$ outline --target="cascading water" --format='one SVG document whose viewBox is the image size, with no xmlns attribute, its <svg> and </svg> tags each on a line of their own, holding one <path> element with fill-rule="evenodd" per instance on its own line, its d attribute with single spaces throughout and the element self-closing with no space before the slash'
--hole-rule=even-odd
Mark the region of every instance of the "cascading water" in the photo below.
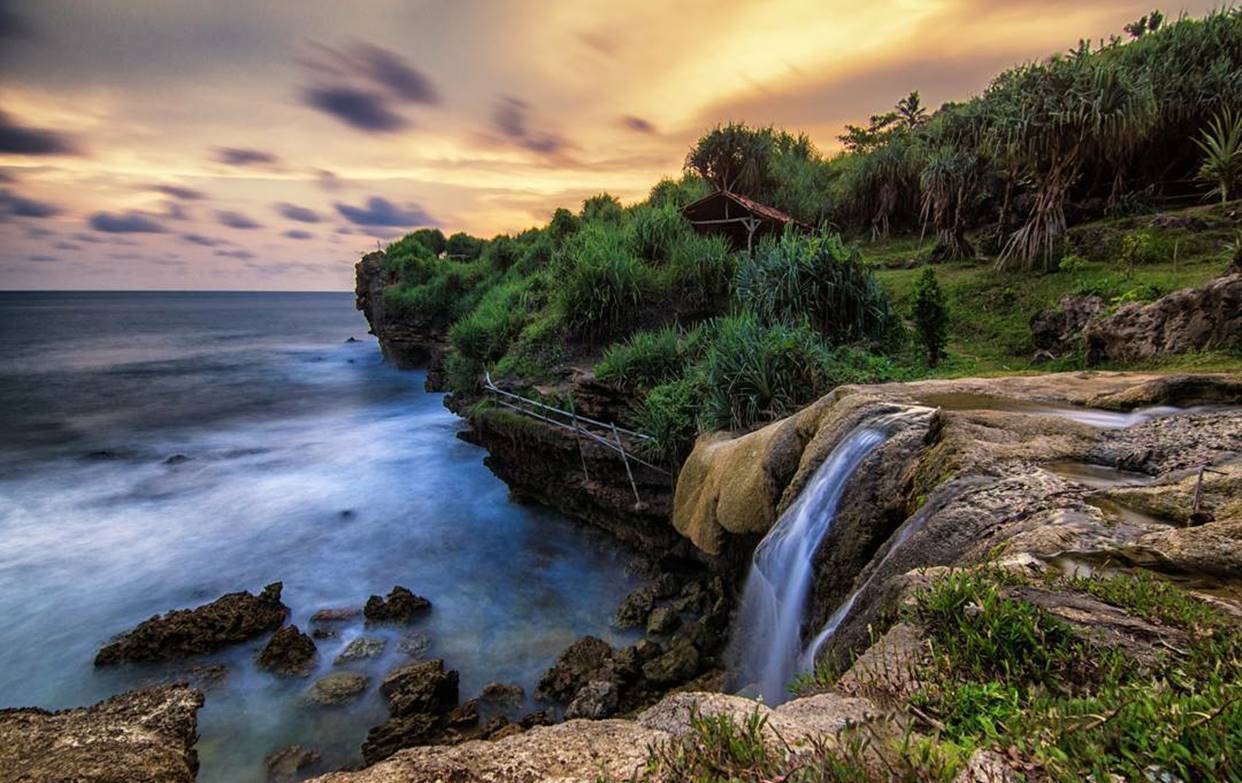
<svg viewBox="0 0 1242 783">
<path fill-rule="evenodd" d="M 736 681 L 743 686 L 756 688 L 768 704 L 779 704 L 785 699 L 788 682 L 799 671 L 802 649 L 802 627 L 812 576 L 812 560 L 830 526 L 848 481 L 865 458 L 881 445 L 900 424 L 928 414 L 928 409 L 919 408 L 880 415 L 862 423 L 838 443 L 801 492 L 756 548 L 735 626 L 729 654 Z"/>
</svg>

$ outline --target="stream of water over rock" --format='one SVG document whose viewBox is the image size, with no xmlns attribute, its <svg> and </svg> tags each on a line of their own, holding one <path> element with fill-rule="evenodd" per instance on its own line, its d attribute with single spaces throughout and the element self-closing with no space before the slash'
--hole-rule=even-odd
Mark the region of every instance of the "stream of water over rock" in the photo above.
<svg viewBox="0 0 1242 783">
<path fill-rule="evenodd" d="M 375 686 L 386 671 L 408 659 L 398 646 L 403 634 L 413 630 L 431 639 L 429 654 L 460 671 L 462 700 L 493 680 L 532 686 L 563 648 L 587 632 L 619 645 L 632 641 L 607 627 L 616 603 L 636 584 L 615 541 L 544 509 L 513 504 L 504 485 L 482 465 L 483 451 L 454 437 L 462 424 L 423 386 L 424 374 L 387 368 L 347 294 L 5 293 L 0 298 L 0 591 L 0 707 L 35 706 L 54 709 L 80 705 L 202 665 L 228 665 L 229 674 L 209 691 L 200 718 L 200 781 L 261 781 L 264 755 L 294 742 L 321 748 L 326 768 L 357 762 L 365 731 L 387 716 Z M 92 656 L 110 637 L 159 612 L 206 603 L 227 592 L 258 589 L 282 579 L 291 622 L 306 630 L 310 614 L 323 607 L 361 606 L 368 595 L 402 584 L 432 600 L 433 611 L 410 628 L 365 629 L 358 620 L 337 625 L 338 636 L 319 641 L 319 666 L 309 679 L 273 676 L 253 663 L 264 638 L 180 665 L 94 669 Z M 308 706 L 302 696 L 314 678 L 343 668 L 369 675 L 372 686 L 360 701 L 334 710 Z M 350 641 L 362 635 L 386 639 L 381 655 L 339 667 L 332 662 Z"/>
</svg>

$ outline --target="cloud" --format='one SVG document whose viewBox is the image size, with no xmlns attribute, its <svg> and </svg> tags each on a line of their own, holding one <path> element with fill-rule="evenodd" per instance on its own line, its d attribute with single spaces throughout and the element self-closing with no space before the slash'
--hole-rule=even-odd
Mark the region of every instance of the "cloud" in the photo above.
<svg viewBox="0 0 1242 783">
<path fill-rule="evenodd" d="M 428 77 L 408 64 L 396 53 L 373 45 L 361 44 L 344 51 L 317 44 L 314 55 L 305 61 L 305 66 L 316 74 L 315 82 L 301 93 L 304 103 L 357 129 L 372 133 L 392 133 L 410 126 L 410 121 L 396 110 L 399 105 L 437 105 L 441 97 Z"/>
<path fill-rule="evenodd" d="M 54 262 L 58 260 L 57 257 L 46 255 L 32 255 L 27 257 L 28 261 L 43 263 L 46 262 Z"/>
<path fill-rule="evenodd" d="M 321 219 L 319 215 L 311 209 L 290 203 L 282 202 L 275 205 L 278 212 L 283 216 L 292 220 L 305 223 L 318 223 Z"/>
<path fill-rule="evenodd" d="M 262 165 L 269 166 L 279 164 L 279 157 L 273 153 L 255 149 L 228 147 L 217 147 L 214 151 L 214 159 L 218 162 L 234 166 L 243 166 Z"/>
<path fill-rule="evenodd" d="M 382 96 L 376 93 L 347 86 L 333 86 L 327 87 L 311 88 L 305 91 L 304 99 L 307 104 L 333 116 L 351 126 L 364 131 L 380 133 L 396 132 L 409 126 L 409 121 L 389 108 Z"/>
<path fill-rule="evenodd" d="M 656 134 L 656 129 L 653 124 L 643 118 L 632 115 L 624 115 L 621 120 L 622 124 L 629 129 L 639 133 L 648 134 Z"/>
<path fill-rule="evenodd" d="M 232 258 L 240 260 L 246 260 L 254 258 L 254 254 L 248 251 L 239 249 L 240 250 L 218 250 L 213 254 L 218 257 L 223 257 Z"/>
<path fill-rule="evenodd" d="M 90 226 L 96 231 L 107 233 L 162 233 L 167 230 L 158 222 L 149 216 L 135 211 L 123 213 L 112 213 L 100 211 L 90 216 L 89 221 Z"/>
<path fill-rule="evenodd" d="M 8 114 L 0 109 L 0 153 L 24 155 L 54 155 L 79 154 L 78 148 L 68 137 L 57 131 L 21 125 Z"/>
<path fill-rule="evenodd" d="M 149 188 L 155 192 L 161 193 L 175 199 L 187 201 L 190 200 L 200 200 L 206 198 L 206 194 L 200 191 L 180 186 L 172 185 L 154 185 Z"/>
<path fill-rule="evenodd" d="M 16 4 L 5 0 L 0 0 L 0 39 L 16 39 L 32 37 L 33 31 L 25 19 L 14 11 L 12 6 Z"/>
<path fill-rule="evenodd" d="M 224 243 L 224 241 L 211 237 L 193 233 L 181 235 L 180 239 L 190 243 L 208 247 L 214 247 Z"/>
<path fill-rule="evenodd" d="M 189 214 L 181 204 L 175 201 L 166 201 L 164 204 L 164 216 L 170 219 L 179 220 L 185 220 L 189 219 Z"/>
<path fill-rule="evenodd" d="M 92 243 L 95 244 L 102 243 L 104 240 L 91 234 L 85 233 L 75 233 L 72 238 L 80 242 Z"/>
<path fill-rule="evenodd" d="M 315 236 L 310 232 L 296 229 L 284 232 L 284 236 L 291 239 L 300 240 L 308 240 L 313 238 Z"/>
<path fill-rule="evenodd" d="M 215 213 L 219 223 L 230 228 L 246 230 L 259 228 L 263 225 L 245 215 L 235 211 L 220 210 Z"/>
<path fill-rule="evenodd" d="M 354 224 L 365 226 L 378 226 L 406 228 L 421 225 L 434 225 L 434 221 L 426 211 L 416 205 L 401 208 L 384 198 L 376 196 L 368 199 L 365 207 L 356 207 L 336 202 L 335 207 L 341 215 Z"/>
<path fill-rule="evenodd" d="M 524 101 L 511 96 L 502 96 L 493 109 L 492 118 L 492 126 L 509 141 L 529 150 L 544 155 L 552 155 L 565 149 L 569 144 L 563 137 L 551 132 L 533 130 L 530 126 L 530 106 Z"/>
<path fill-rule="evenodd" d="M 82 246 L 68 241 L 59 241 L 52 244 L 53 249 L 72 251 L 78 251 L 82 250 Z"/>
<path fill-rule="evenodd" d="M 22 197 L 5 189 L 0 189 L 0 219 L 8 217 L 46 218 L 54 216 L 61 212 L 60 208 L 52 204 Z"/>
<path fill-rule="evenodd" d="M 315 172 L 319 186 L 324 190 L 330 192 L 339 190 L 342 186 L 342 181 L 335 172 L 324 169 L 317 169 Z"/>
</svg>

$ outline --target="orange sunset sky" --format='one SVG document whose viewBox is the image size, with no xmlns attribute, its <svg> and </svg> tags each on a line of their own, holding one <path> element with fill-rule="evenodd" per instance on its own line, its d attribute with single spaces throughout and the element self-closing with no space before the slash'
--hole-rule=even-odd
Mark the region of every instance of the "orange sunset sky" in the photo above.
<svg viewBox="0 0 1242 783">
<path fill-rule="evenodd" d="M 833 151 L 842 125 L 884 110 L 913 88 L 932 107 L 979 92 L 996 71 L 1113 33 L 1151 8 L 1148 3 L 1080 0 L 970 0 L 594 2 L 579 0 L 404 2 L 117 0 L 0 0 L 0 288 L 114 288 L 348 290 L 358 255 L 419 225 L 487 236 L 544 222 L 556 206 L 577 207 L 587 195 L 606 190 L 628 202 L 642 197 L 661 175 L 677 175 L 689 145 L 706 127 L 733 119 L 807 132 L 824 151 Z M 1216 4 L 1205 2 L 1162 8 L 1168 16 L 1205 13 Z"/>
</svg>

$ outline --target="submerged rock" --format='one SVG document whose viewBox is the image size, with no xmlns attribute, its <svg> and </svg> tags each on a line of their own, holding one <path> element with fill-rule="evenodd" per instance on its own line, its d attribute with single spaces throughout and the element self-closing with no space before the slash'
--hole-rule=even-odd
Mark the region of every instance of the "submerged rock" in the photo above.
<svg viewBox="0 0 1242 783">
<path fill-rule="evenodd" d="M 386 646 L 388 640 L 378 637 L 359 637 L 350 642 L 334 661 L 334 666 L 372 658 L 381 654 Z"/>
<path fill-rule="evenodd" d="M 299 771 L 318 763 L 321 759 L 321 754 L 317 749 L 295 744 L 276 751 L 265 757 L 264 762 L 267 772 L 267 778 L 270 783 L 290 783 L 297 779 Z"/>
<path fill-rule="evenodd" d="M 398 651 L 412 658 L 421 659 L 425 656 L 431 647 L 432 641 L 430 637 L 423 633 L 419 632 L 411 632 L 404 635 L 398 642 L 397 647 Z"/>
<path fill-rule="evenodd" d="M 280 600 L 282 584 L 278 582 L 266 586 L 257 597 L 246 591 L 227 594 L 213 602 L 193 609 L 176 610 L 147 620 L 100 650 L 95 659 L 95 665 L 108 665 L 128 661 L 159 661 L 212 652 L 228 645 L 247 640 L 279 627 L 284 621 L 289 610 Z"/>
<path fill-rule="evenodd" d="M 131 783 L 194 783 L 199 762 L 193 746 L 197 740 L 197 712 L 203 703 L 202 693 L 183 685 L 171 685 L 127 692 L 88 707 L 52 712 L 34 708 L 0 709 L 0 780 L 28 783 Z"/>
<path fill-rule="evenodd" d="M 368 622 L 377 623 L 408 623 L 431 608 L 429 599 L 414 594 L 403 586 L 395 586 L 385 599 L 373 594 L 367 601 L 363 613 Z"/>
<path fill-rule="evenodd" d="M 479 697 L 479 701 L 489 706 L 504 708 L 519 707 L 525 699 L 525 691 L 520 685 L 512 684 L 504 684 L 497 682 L 491 682 L 484 686 Z"/>
<path fill-rule="evenodd" d="M 258 662 L 261 667 L 282 674 L 294 676 L 305 676 L 309 674 L 317 656 L 317 649 L 313 640 L 294 625 L 279 628 L 259 655 Z"/>
<path fill-rule="evenodd" d="M 355 618 L 361 613 L 360 610 L 354 607 L 336 607 L 320 609 L 311 615 L 310 620 L 313 623 L 322 623 L 341 622 L 351 620 Z"/>
<path fill-rule="evenodd" d="M 327 675 L 315 681 L 306 695 L 307 700 L 322 706 L 332 706 L 344 704 L 355 700 L 365 692 L 370 682 L 367 676 L 353 672 L 335 672 Z"/>
</svg>

